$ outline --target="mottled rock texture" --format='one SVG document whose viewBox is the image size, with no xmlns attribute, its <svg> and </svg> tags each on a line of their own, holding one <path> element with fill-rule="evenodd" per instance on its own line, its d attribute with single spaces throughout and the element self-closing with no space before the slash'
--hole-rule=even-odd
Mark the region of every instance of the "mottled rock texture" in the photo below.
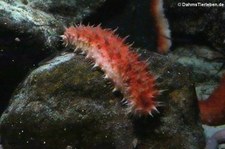
<svg viewBox="0 0 225 149">
<path fill-rule="evenodd" d="M 168 17 L 171 29 L 174 42 L 179 43 L 189 43 L 189 44 L 194 42 L 199 44 L 208 45 L 220 50 L 224 51 L 225 43 L 225 26 L 224 28 L 225 20 L 225 5 L 224 0 L 191 0 L 193 1 L 187 0 L 164 0 L 164 6 L 166 9 L 166 14 Z M 192 5 L 195 4 L 199 2 L 200 3 L 211 3 L 211 4 L 215 3 L 220 4 L 220 3 L 224 4 L 224 7 L 201 7 L 199 6 L 197 7 Z M 188 3 L 189 4 L 193 6 L 189 6 L 188 7 Z"/>
<path fill-rule="evenodd" d="M 159 89 L 168 89 L 157 99 L 163 102 L 164 106 L 159 108 L 160 113 L 154 113 L 154 117 L 145 117 L 131 116 L 126 114 L 126 107 L 119 103 L 123 96 L 118 93 L 115 96 L 111 91 L 113 86 L 110 81 L 103 79 L 103 73 L 99 70 L 92 70 L 90 62 L 84 59 L 84 56 L 70 54 L 66 54 L 56 57 L 44 65 L 32 71 L 21 85 L 16 90 L 11 100 L 9 108 L 3 114 L 0 121 L 0 129 L 5 149 L 12 148 L 43 148 L 64 148 L 67 146 L 86 149 L 91 148 L 113 148 L 120 149 L 136 147 L 142 149 L 148 148 L 159 149 L 198 149 L 204 147 L 204 139 L 203 130 L 199 122 L 197 102 L 192 82 L 188 70 L 157 54 L 142 51 L 144 58 L 150 57 L 151 69 L 153 73 L 162 75 L 158 78 Z"/>
<path fill-rule="evenodd" d="M 68 0 L 64 0 L 62 1 L 58 0 L 54 1 L 50 0 L 45 1 L 43 0 L 36 0 L 32 1 L 26 0 L 17 0 L 13 1 L 1 0 L 0 3 L 0 13 L 1 11 L 0 20 L 0 27 L 7 29 L 12 30 L 19 33 L 30 34 L 36 38 L 36 42 L 40 44 L 41 43 L 50 48 L 53 47 L 55 48 L 58 42 L 57 37 L 60 32 L 62 32 L 64 26 L 68 24 L 77 23 L 81 21 L 87 16 L 89 15 L 102 4 L 105 0 L 92 1 L 88 0 L 89 1 L 75 0 L 76 1 Z"/>
<path fill-rule="evenodd" d="M 85 18 L 92 13 L 98 8 L 101 7 L 105 0 L 96 0 L 94 1 L 86 0 L 32 0 L 0 0 L 0 69 L 1 67 L 0 76 L 0 97 L 1 95 L 0 113 L 2 113 L 8 103 L 10 97 L 12 92 L 18 84 L 25 76 L 29 70 L 34 68 L 42 60 L 51 55 L 55 55 L 57 51 L 61 50 L 62 48 L 59 35 L 63 33 L 64 27 L 70 24 L 81 22 Z"/>
<path fill-rule="evenodd" d="M 11 99 L 10 106 L 1 119 L 1 132 L 5 148 L 64 148 L 68 146 L 87 148 L 98 148 L 104 146 L 110 148 L 129 148 L 136 145 L 140 148 L 203 148 L 204 137 L 198 121 L 198 113 L 192 78 L 198 87 L 212 79 L 215 87 L 219 79 L 216 73 L 218 64 L 214 62 L 196 58 L 191 52 L 183 52 L 184 45 L 199 44 L 212 47 L 218 50 L 224 50 L 224 8 L 191 8 L 177 7 L 178 0 L 164 0 L 164 6 L 171 27 L 173 46 L 182 45 L 179 53 L 173 52 L 175 58 L 180 57 L 178 61 L 183 67 L 167 59 L 154 54 L 151 57 L 152 68 L 155 73 L 160 75 L 161 89 L 167 89 L 159 99 L 165 102 L 165 107 L 158 108 L 162 114 L 158 114 L 153 118 L 133 118 L 126 115 L 124 108 L 119 102 L 120 97 L 115 97 L 111 92 L 112 85 L 106 85 L 110 82 L 102 80 L 102 72 L 89 71 L 90 65 L 83 61 L 81 57 L 77 56 L 72 60 L 64 61 L 50 69 L 46 68 L 42 73 L 35 71 L 18 87 Z M 149 0 L 106 0 L 85 0 L 61 0 L 0 0 L 0 80 L 1 112 L 5 107 L 7 102 L 16 86 L 33 67 L 37 67 L 37 63 L 54 53 L 49 59 L 56 55 L 55 51 L 62 50 L 59 35 L 63 33 L 64 27 L 81 21 L 85 24 L 102 24 L 103 27 L 118 28 L 117 32 L 124 37 L 130 35 L 128 42 L 135 42 L 134 46 L 155 50 L 156 43 L 155 32 L 149 9 Z M 190 77 L 189 70 L 183 68 L 187 67 L 193 70 L 194 77 Z M 216 0 L 210 0 L 206 2 L 221 2 Z M 81 111 L 90 107 L 91 111 Z M 66 58 L 74 56 L 68 55 L 59 59 Z M 210 65 L 209 69 L 201 66 Z M 189 2 L 189 0 L 184 0 L 181 2 Z M 198 0 L 198 2 L 205 2 L 204 0 Z M 207 86 L 207 91 L 212 88 Z M 94 121 L 92 126 L 89 121 Z M 188 57 L 193 57 L 189 61 Z M 80 127 L 85 124 L 85 128 Z"/>
</svg>

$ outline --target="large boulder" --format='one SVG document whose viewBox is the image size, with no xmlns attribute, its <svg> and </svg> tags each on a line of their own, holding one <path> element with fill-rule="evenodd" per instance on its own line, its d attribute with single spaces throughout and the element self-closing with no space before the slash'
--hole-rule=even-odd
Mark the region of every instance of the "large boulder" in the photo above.
<svg viewBox="0 0 225 149">
<path fill-rule="evenodd" d="M 121 149 L 138 148 L 143 149 L 147 148 L 162 149 L 198 149 L 204 147 L 204 137 L 203 130 L 199 122 L 197 101 L 189 70 L 173 62 L 167 58 L 154 53 L 150 53 L 142 50 L 143 58 L 150 58 L 150 64 L 151 72 L 155 74 L 161 74 L 158 79 L 158 88 L 167 90 L 162 93 L 157 100 L 162 101 L 164 106 L 157 108 L 161 113 L 153 113 L 154 117 L 149 116 L 141 117 L 126 114 L 126 106 L 120 103 L 122 96 L 120 93 L 112 93 L 113 84 L 108 80 L 103 80 L 103 72 L 97 69 L 93 70 L 90 61 L 85 60 L 84 56 L 71 53 L 59 55 L 47 63 L 32 71 L 24 81 L 17 89 L 11 99 L 9 107 L 3 114 L 0 120 L 0 130 L 2 137 L 3 146 L 5 149 L 44 148 L 52 148 L 56 149 L 69 148 L 81 148 L 85 149 L 92 148 L 112 148 Z"/>
</svg>

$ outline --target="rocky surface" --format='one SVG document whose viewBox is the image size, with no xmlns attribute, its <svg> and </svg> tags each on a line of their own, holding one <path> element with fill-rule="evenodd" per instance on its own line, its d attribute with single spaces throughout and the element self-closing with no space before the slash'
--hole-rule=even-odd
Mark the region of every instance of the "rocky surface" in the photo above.
<svg viewBox="0 0 225 149">
<path fill-rule="evenodd" d="M 3 98 L 4 102 L 1 106 L 0 113 L 8 101 L 12 91 L 15 87 L 23 78 L 29 70 L 36 66 L 38 62 L 39 62 L 62 48 L 59 36 L 63 31 L 65 26 L 71 25 L 75 23 L 82 22 L 85 24 L 102 24 L 102 26 L 114 29 L 118 27 L 118 33 L 123 37 L 130 35 L 128 39 L 130 43 L 135 42 L 134 46 L 148 49 L 154 51 L 156 48 L 156 40 L 154 27 L 149 8 L 149 0 L 127 0 L 123 1 L 117 0 L 104 0 L 88 1 L 78 0 L 74 1 L 70 0 L 57 1 L 49 0 L 0 0 L 0 67 L 5 69 L 0 72 L 1 79 L 0 80 L 0 88 L 7 90 L 3 92 L 0 89 L 0 94 Z M 224 45 L 224 9 L 218 8 L 191 8 L 189 9 L 176 6 L 179 1 L 164 1 L 167 15 L 169 19 L 171 27 L 174 45 L 186 43 L 191 44 L 196 41 L 202 44 L 209 44 L 219 49 L 223 49 Z M 205 38 L 198 38 L 200 33 Z M 19 75 L 11 77 L 10 76 L 17 73 Z M 210 0 L 210 2 L 218 2 L 215 0 Z M 185 20 L 182 18 L 179 16 L 185 16 Z"/>
<path fill-rule="evenodd" d="M 220 3 L 224 4 L 224 7 L 196 7 L 192 4 L 196 4 L 198 2 L 202 3 L 206 3 L 206 0 L 191 0 L 193 1 L 185 0 L 165 0 L 164 5 L 166 9 L 166 14 L 168 17 L 173 39 L 175 43 L 189 43 L 189 44 L 194 42 L 200 44 L 213 46 L 215 48 L 224 51 L 225 43 L 225 30 L 224 26 L 225 22 L 225 4 L 223 0 L 207 0 L 208 3 L 215 3 L 220 4 Z M 193 6 L 189 6 L 188 7 L 188 3 L 189 4 Z"/>
<path fill-rule="evenodd" d="M 63 27 L 69 24 L 80 22 L 87 16 L 89 15 L 102 4 L 106 0 L 90 1 L 85 1 L 79 0 L 73 1 L 69 0 L 57 1 L 47 0 L 49 1 L 36 0 L 32 1 L 26 0 L 17 0 L 13 1 L 1 0 L 0 3 L 0 13 L 1 11 L 0 20 L 0 27 L 7 29 L 12 30 L 19 33 L 35 35 L 35 41 L 40 44 L 44 45 L 50 48 L 56 48 L 58 40 L 57 36 L 63 31 Z"/>
<path fill-rule="evenodd" d="M 62 49 L 60 40 L 59 35 L 63 33 L 64 26 L 75 23 L 80 22 L 85 18 L 92 13 L 103 4 L 105 0 L 86 1 L 80 0 L 61 0 L 57 1 L 45 0 L 46 1 L 38 0 L 0 0 L 0 69 L 1 67 L 0 76 L 0 97 L 1 95 L 0 113 L 2 113 L 8 103 L 10 97 L 13 91 L 18 84 L 18 83 L 22 81 L 29 70 L 35 68 L 40 61 L 52 55 L 56 55 L 58 51 Z"/>
<path fill-rule="evenodd" d="M 212 92 L 218 84 L 220 80 L 220 79 L 225 72 L 223 68 L 224 63 L 223 62 L 225 59 L 224 55 L 223 55 L 219 52 L 213 50 L 205 46 L 189 45 L 191 46 L 185 46 L 176 48 L 173 52 L 168 54 L 168 58 L 169 56 L 173 61 L 178 63 L 182 65 L 187 68 L 191 69 L 193 74 L 192 77 L 195 83 L 195 86 L 198 99 L 202 100 L 203 99 L 207 99 L 207 98 Z"/>
<path fill-rule="evenodd" d="M 162 149 L 166 148 L 181 149 L 196 149 L 203 148 L 204 144 L 204 139 L 203 130 L 199 122 L 197 103 L 193 85 L 190 81 L 190 76 L 188 70 L 177 64 L 172 63 L 166 58 L 157 54 L 145 52 L 143 57 L 150 57 L 151 69 L 154 74 L 162 74 L 158 80 L 160 89 L 168 89 L 157 99 L 163 102 L 164 106 L 159 108 L 160 114 L 154 113 L 154 117 L 144 117 L 130 116 L 126 114 L 126 106 L 123 106 L 120 102 L 122 94 L 112 95 L 112 85 L 109 80 L 104 80 L 102 71 L 96 70 L 91 70 L 91 64 L 81 56 L 73 54 L 64 54 L 55 58 L 44 65 L 34 70 L 19 87 L 15 92 L 11 100 L 9 108 L 3 114 L 0 121 L 0 129 L 4 148 L 28 148 L 32 146 L 32 148 L 64 148 L 68 146 L 75 148 L 115 148 L 119 149 L 136 147 L 142 149 L 149 148 Z M 167 60 L 167 64 L 163 63 Z"/>
<path fill-rule="evenodd" d="M 179 47 L 173 51 L 174 52 L 167 55 L 174 61 L 181 64 L 182 65 L 191 69 L 193 74 L 192 77 L 195 83 L 195 87 L 197 98 L 200 100 L 206 100 L 208 97 L 218 85 L 221 77 L 225 72 L 225 70 L 222 68 L 224 64 L 224 55 L 223 55 L 219 52 L 213 50 L 208 47 L 204 46 L 190 45 L 192 46 L 187 46 Z M 207 139 L 209 139 L 210 142 L 214 134 L 224 129 L 225 125 L 217 126 L 211 126 L 203 125 L 205 135 Z M 211 149 L 216 149 L 217 147 L 221 149 L 222 149 L 225 144 L 223 144 L 223 142 L 217 142 L 219 143 L 208 146 L 207 147 Z M 216 138 L 218 140 L 222 138 Z M 217 145 L 221 143 L 220 146 Z"/>
<path fill-rule="evenodd" d="M 72 60 L 73 55 L 59 56 L 60 63 L 50 62 L 46 69 L 42 65 L 41 72 L 33 71 L 25 81 L 21 84 L 11 99 L 10 106 L 1 119 L 2 128 L 4 136 L 3 141 L 6 148 L 10 148 L 12 143 L 19 143 L 12 148 L 30 148 L 34 146 L 38 148 L 50 148 L 55 142 L 59 147 L 68 148 L 79 146 L 86 148 L 104 146 L 117 148 L 137 146 L 141 148 L 149 148 L 153 146 L 160 148 L 189 148 L 201 148 L 204 141 L 198 121 L 197 115 L 196 106 L 189 106 L 197 101 L 191 83 L 195 83 L 198 98 L 205 99 L 217 85 L 220 75 L 225 71 L 219 71 L 224 62 L 224 53 L 215 53 L 215 49 L 224 51 L 224 17 L 224 9 L 219 7 L 207 8 L 191 8 L 177 7 L 178 0 L 168 0 L 164 4 L 172 31 L 173 45 L 170 60 L 153 54 L 152 59 L 152 67 L 156 74 L 160 75 L 161 88 L 170 89 L 161 96 L 167 106 L 160 108 L 161 114 L 156 114 L 155 118 L 137 119 L 129 118 L 124 113 L 124 108 L 116 99 L 120 98 L 112 95 L 110 89 L 113 85 L 106 85 L 110 81 L 103 81 L 100 77 L 103 73 L 81 69 L 81 74 L 90 74 L 94 77 L 92 82 L 97 83 L 98 87 L 88 84 L 88 77 L 79 82 L 70 77 L 79 75 L 70 68 L 77 67 L 76 62 L 85 67 L 90 68 L 86 62 Z M 0 0 L 0 94 L 1 98 L 0 113 L 4 108 L 17 84 L 23 80 L 29 70 L 33 69 L 42 60 L 46 58 L 50 59 L 58 54 L 54 51 L 62 50 L 59 36 L 63 31 L 64 26 L 82 21 L 85 23 L 98 24 L 113 29 L 119 27 L 117 33 L 123 36 L 130 35 L 128 42 L 135 42 L 134 46 L 154 50 L 156 41 L 154 28 L 149 9 L 149 0 L 123 0 L 98 0 L 94 1 L 72 0 L 55 1 L 51 0 Z M 216 57 L 209 59 L 204 57 L 212 52 L 204 52 L 204 48 L 183 46 L 193 44 L 209 46 Z M 96 125 L 88 135 L 82 136 L 87 133 L 81 125 L 89 126 L 92 119 Z M 72 82 L 66 80 L 63 86 L 52 77 L 59 73 L 60 80 L 64 81 L 61 76 L 68 77 Z M 79 111 L 90 107 L 96 114 Z M 36 78 L 31 76 L 37 73 L 39 84 L 34 83 Z M 86 139 L 92 139 L 97 144 L 88 144 Z M 193 70 L 193 75 L 189 76 L 189 71 L 183 67 Z M 98 107 L 107 113 L 106 116 L 99 111 Z M 95 137 L 97 127 L 102 128 Z M 64 71 L 52 73 L 58 68 Z M 204 127 L 208 138 L 209 129 Z M 207 2 L 222 2 L 218 0 L 210 0 Z M 103 137 L 110 133 L 110 139 Z M 46 80 L 53 80 L 48 85 Z M 181 48 L 177 50 L 177 45 L 181 45 Z M 106 129 L 113 127 L 111 132 Z M 74 126 L 80 129 L 78 133 Z M 175 140 L 175 146 L 170 143 Z M 123 120 L 116 118 L 123 116 Z M 188 0 L 184 0 L 181 2 L 189 2 Z M 40 75 L 44 76 L 41 81 Z M 101 97 L 103 91 L 105 96 Z M 99 86 L 106 86 L 100 89 Z M 81 108 L 76 105 L 78 102 Z M 46 74 L 51 75 L 46 78 Z M 187 123 L 187 119 L 192 121 Z M 182 67 L 177 62 L 184 66 Z M 80 119 L 79 116 L 85 120 Z"/>
</svg>

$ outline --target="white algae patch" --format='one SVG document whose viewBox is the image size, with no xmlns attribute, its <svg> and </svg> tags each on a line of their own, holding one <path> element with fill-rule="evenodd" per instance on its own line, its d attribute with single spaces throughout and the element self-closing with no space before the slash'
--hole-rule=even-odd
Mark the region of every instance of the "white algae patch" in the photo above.
<svg viewBox="0 0 225 149">
<path fill-rule="evenodd" d="M 216 74 L 221 66 L 222 66 L 222 64 L 214 62 L 207 62 L 201 59 L 199 59 L 195 57 L 182 57 L 178 59 L 178 62 L 184 65 L 185 66 L 193 66 L 196 72 L 204 72 L 206 71 L 211 74 Z"/>
<path fill-rule="evenodd" d="M 212 93 L 215 88 L 217 87 L 218 83 L 212 81 L 210 82 L 209 82 L 198 84 L 197 83 L 195 88 L 197 96 L 199 100 L 204 100 L 208 98 Z"/>
<path fill-rule="evenodd" d="M 212 136 L 212 135 L 216 133 L 216 132 L 225 128 L 225 125 L 217 126 L 213 127 L 215 126 L 211 126 L 203 125 L 204 131 L 207 139 L 208 138 Z"/>
<path fill-rule="evenodd" d="M 41 66 L 33 71 L 32 74 L 33 76 L 33 74 L 37 74 L 43 71 L 50 70 L 56 66 L 60 64 L 68 61 L 72 59 L 73 57 L 74 59 L 74 53 L 70 53 L 68 54 L 63 55 L 59 56 L 58 56 L 47 62 L 46 63 L 45 65 Z"/>
<path fill-rule="evenodd" d="M 170 57 L 175 61 L 181 64 L 186 67 L 192 68 L 193 71 L 198 74 L 207 74 L 211 76 L 213 76 L 217 75 L 219 71 L 223 64 L 222 62 L 218 62 L 215 60 L 212 59 L 221 58 L 217 52 L 214 52 L 206 47 L 202 47 L 194 46 L 193 47 L 189 47 L 181 48 L 176 49 L 172 54 L 169 54 L 169 58 Z"/>
<path fill-rule="evenodd" d="M 30 22 L 34 24 L 35 25 L 42 25 L 43 27 L 43 29 L 47 26 L 48 22 L 53 21 L 55 21 L 55 19 L 50 15 L 44 12 L 37 10 L 35 10 L 35 11 L 29 8 L 29 7 L 18 2 L 15 2 L 15 6 L 11 5 L 8 3 L 1 1 L 0 2 L 0 10 L 4 10 L 5 12 L 6 13 L 11 14 L 8 17 L 13 20 L 17 23 L 20 23 L 24 21 L 26 22 Z M 46 26 L 43 26 L 44 25 Z"/>
</svg>

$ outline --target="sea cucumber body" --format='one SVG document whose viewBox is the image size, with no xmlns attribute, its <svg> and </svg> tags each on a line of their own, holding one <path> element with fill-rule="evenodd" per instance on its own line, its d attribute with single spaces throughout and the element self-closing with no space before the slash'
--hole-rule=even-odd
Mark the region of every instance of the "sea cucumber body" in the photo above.
<svg viewBox="0 0 225 149">
<path fill-rule="evenodd" d="M 171 36 L 170 32 L 169 25 L 167 18 L 165 17 L 163 5 L 163 0 L 151 0 L 150 3 L 150 8 L 151 14 L 153 17 L 155 24 L 155 28 L 157 32 L 157 44 L 158 52 L 162 54 L 165 54 L 169 52 L 169 48 L 170 48 L 172 44 L 171 41 Z"/>
<path fill-rule="evenodd" d="M 207 100 L 203 100 L 199 101 L 200 114 L 202 123 L 209 125 L 220 125 L 225 124 L 225 76 L 224 74 L 219 85 L 213 92 L 209 97 Z"/>
<path fill-rule="evenodd" d="M 149 114 L 156 109 L 157 103 L 155 100 L 156 97 L 159 93 L 155 86 L 155 77 L 149 73 L 147 63 L 139 60 L 138 54 L 132 51 L 130 47 L 124 43 L 124 39 L 121 38 L 115 35 L 113 31 L 106 29 L 102 29 L 100 26 L 94 27 L 80 25 L 76 27 L 70 27 L 66 29 L 64 35 L 63 34 L 64 43 L 74 46 L 74 48 L 79 49 L 86 54 L 86 58 L 92 59 L 96 65 L 93 66 L 99 66 L 105 73 L 105 77 L 111 79 L 114 84 L 116 89 L 118 89 L 123 93 L 124 97 L 128 102 L 128 112 L 144 115 Z"/>
</svg>

